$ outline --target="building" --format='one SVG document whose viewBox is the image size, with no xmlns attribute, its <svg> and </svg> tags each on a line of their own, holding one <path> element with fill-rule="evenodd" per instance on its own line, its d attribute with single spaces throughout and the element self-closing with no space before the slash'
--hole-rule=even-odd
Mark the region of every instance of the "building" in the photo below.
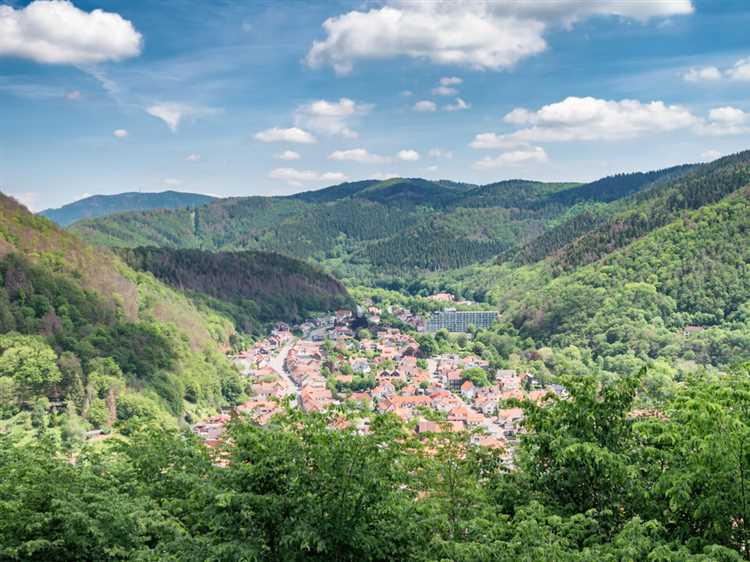
<svg viewBox="0 0 750 562">
<path fill-rule="evenodd" d="M 478 329 L 485 329 L 490 327 L 493 323 L 497 321 L 498 311 L 466 311 L 447 310 L 439 312 L 433 312 L 427 323 L 427 332 L 435 332 L 441 329 L 446 329 L 450 332 L 467 332 L 469 327 L 473 326 Z"/>
</svg>

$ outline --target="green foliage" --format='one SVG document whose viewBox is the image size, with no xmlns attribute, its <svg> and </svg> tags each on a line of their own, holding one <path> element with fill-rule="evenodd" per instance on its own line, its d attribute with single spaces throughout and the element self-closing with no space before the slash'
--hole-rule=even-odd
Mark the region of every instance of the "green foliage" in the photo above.
<svg viewBox="0 0 750 562">
<path fill-rule="evenodd" d="M 500 562 L 555 560 L 570 562 L 620 561 L 739 562 L 747 548 L 746 503 L 750 390 L 746 371 L 727 378 L 689 381 L 664 406 L 664 411 L 644 415 L 633 410 L 643 374 L 604 385 L 592 377 L 568 378 L 568 396 L 545 406 L 525 402 L 526 426 L 513 470 L 503 465 L 502 452 L 469 445 L 469 435 L 451 433 L 416 436 L 394 417 L 372 414 L 369 433 L 358 432 L 354 423 L 340 429 L 330 428 L 348 414 L 341 411 L 310 415 L 291 410 L 264 429 L 239 419 L 231 423 L 226 447 L 211 454 L 194 437 L 163 428 L 149 417 L 157 411 L 139 394 L 122 395 L 117 409 L 131 422 L 128 440 L 111 440 L 96 452 L 86 450 L 71 463 L 49 438 L 21 448 L 6 435 L 0 440 L 0 560 L 81 560 L 433 561 Z"/>
<path fill-rule="evenodd" d="M 353 305 L 346 290 L 338 281 L 307 263 L 277 254 L 262 252 L 225 252 L 213 253 L 196 250 L 176 250 L 141 247 L 120 252 L 124 259 L 134 268 L 152 273 L 160 280 L 179 289 L 191 291 L 193 298 L 231 316 L 239 327 L 249 333 L 261 333 L 261 325 L 279 321 L 297 322 L 313 314 Z"/>
</svg>

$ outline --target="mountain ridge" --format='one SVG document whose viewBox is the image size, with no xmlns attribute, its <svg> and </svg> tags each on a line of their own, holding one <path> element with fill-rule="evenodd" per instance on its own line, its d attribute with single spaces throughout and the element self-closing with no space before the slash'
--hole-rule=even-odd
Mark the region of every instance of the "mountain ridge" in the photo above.
<svg viewBox="0 0 750 562">
<path fill-rule="evenodd" d="M 52 220 L 62 226 L 68 226 L 79 220 L 106 216 L 117 213 L 162 208 L 168 209 L 175 208 L 197 206 L 209 203 L 217 199 L 216 197 L 202 194 L 166 190 L 161 192 L 129 192 L 107 195 L 94 195 L 80 199 L 57 208 L 46 209 L 37 213 Z"/>
</svg>

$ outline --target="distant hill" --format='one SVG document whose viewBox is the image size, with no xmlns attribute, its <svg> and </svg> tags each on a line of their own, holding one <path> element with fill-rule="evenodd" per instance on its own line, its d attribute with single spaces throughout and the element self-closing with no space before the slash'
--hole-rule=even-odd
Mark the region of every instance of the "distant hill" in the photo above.
<svg viewBox="0 0 750 562">
<path fill-rule="evenodd" d="M 592 206 L 610 204 L 631 195 L 664 178 L 686 173 L 690 166 L 646 173 L 622 174 L 587 184 L 564 182 L 551 183 L 518 179 L 478 186 L 442 180 L 432 181 L 420 178 L 395 178 L 383 181 L 371 180 L 347 183 L 285 197 L 249 197 L 222 199 L 193 210 L 179 209 L 133 212 L 77 222 L 72 228 L 83 237 L 96 244 L 118 247 L 153 246 L 227 251 L 267 250 L 318 262 L 344 280 L 359 283 L 395 276 L 411 276 L 425 272 L 450 270 L 515 252 L 521 249 L 579 215 L 586 217 Z"/>
<path fill-rule="evenodd" d="M 48 209 L 40 212 L 39 214 L 48 218 L 62 226 L 67 226 L 79 220 L 102 217 L 121 212 L 157 209 L 169 209 L 191 207 L 206 204 L 217 199 L 208 195 L 170 191 L 165 191 L 158 193 L 151 193 L 131 192 L 112 195 L 96 195 L 79 200 L 56 209 Z"/>
</svg>

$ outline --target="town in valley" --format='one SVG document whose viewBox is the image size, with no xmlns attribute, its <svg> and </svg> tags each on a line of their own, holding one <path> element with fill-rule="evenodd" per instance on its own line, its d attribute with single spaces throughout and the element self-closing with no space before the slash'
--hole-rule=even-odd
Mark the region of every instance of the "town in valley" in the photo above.
<svg viewBox="0 0 750 562">
<path fill-rule="evenodd" d="M 521 403 L 528 400 L 540 403 L 551 397 L 565 392 L 562 386 L 555 384 L 542 385 L 531 373 L 508 369 L 493 369 L 488 361 L 467 350 L 438 354 L 419 345 L 419 334 L 429 331 L 443 337 L 450 332 L 459 333 L 468 339 L 476 329 L 489 327 L 497 318 L 497 311 L 457 310 L 449 307 L 426 318 L 400 306 L 377 306 L 369 302 L 353 310 L 343 309 L 332 315 L 313 318 L 294 328 L 280 322 L 265 339 L 230 357 L 246 381 L 249 399 L 235 408 L 199 422 L 193 429 L 210 447 L 221 443 L 224 427 L 235 416 L 243 416 L 262 426 L 268 425 L 276 415 L 283 415 L 287 408 L 299 408 L 309 414 L 337 408 L 346 413 L 356 413 L 356 431 L 368 432 L 370 413 L 393 414 L 418 434 L 465 433 L 473 445 L 501 449 L 509 463 L 521 430 L 524 413 Z M 453 295 L 442 293 L 429 297 L 434 302 L 453 303 Z M 380 320 L 384 313 L 399 320 L 400 328 Z"/>
</svg>

